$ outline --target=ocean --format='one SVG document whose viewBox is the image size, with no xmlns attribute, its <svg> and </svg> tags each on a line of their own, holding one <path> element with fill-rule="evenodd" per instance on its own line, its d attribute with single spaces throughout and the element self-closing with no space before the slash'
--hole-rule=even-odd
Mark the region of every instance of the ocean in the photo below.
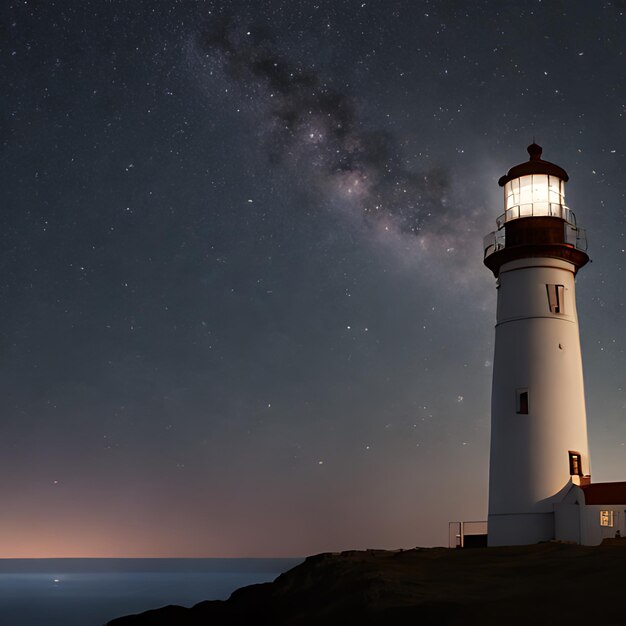
<svg viewBox="0 0 626 626">
<path fill-rule="evenodd" d="M 303 561 L 295 559 L 0 559 L 0 626 L 101 626 L 116 617 L 136 613 L 170 604 L 176 604 L 189 607 L 203 600 L 225 599 L 238 587 L 269 581 Z"/>
</svg>

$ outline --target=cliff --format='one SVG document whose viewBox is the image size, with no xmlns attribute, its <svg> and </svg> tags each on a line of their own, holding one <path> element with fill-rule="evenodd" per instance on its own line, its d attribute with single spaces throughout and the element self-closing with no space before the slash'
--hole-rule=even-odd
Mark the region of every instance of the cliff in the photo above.
<svg viewBox="0 0 626 626">
<path fill-rule="evenodd" d="M 270 583 L 245 587 L 234 592 L 227 601 L 206 601 L 189 608 L 171 606 L 113 620 L 107 626 L 231 626 L 260 624 L 305 626 L 316 624 L 400 625 L 407 624 L 537 624 L 560 623 L 626 624 L 626 604 L 623 599 L 626 588 L 626 540 L 612 540 L 597 548 L 557 543 L 548 543 L 531 546 L 466 550 L 449 550 L 441 548 L 394 551 L 353 551 L 313 556 Z"/>
</svg>

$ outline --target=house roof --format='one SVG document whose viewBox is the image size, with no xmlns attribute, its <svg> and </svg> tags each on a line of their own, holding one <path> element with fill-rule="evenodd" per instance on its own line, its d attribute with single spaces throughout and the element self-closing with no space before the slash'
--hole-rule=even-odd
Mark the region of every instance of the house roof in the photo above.
<svg viewBox="0 0 626 626">
<path fill-rule="evenodd" d="M 619 504 L 626 505 L 626 482 L 612 482 L 608 483 L 591 483 L 587 485 L 581 485 L 584 495 L 586 505 L 601 505 L 605 504 L 610 505 Z"/>
</svg>

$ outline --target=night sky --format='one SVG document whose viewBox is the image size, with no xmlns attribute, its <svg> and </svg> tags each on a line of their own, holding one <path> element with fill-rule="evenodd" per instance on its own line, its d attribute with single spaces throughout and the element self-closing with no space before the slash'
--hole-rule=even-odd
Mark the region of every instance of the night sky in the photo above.
<svg viewBox="0 0 626 626">
<path fill-rule="evenodd" d="M 534 139 L 544 147 L 544 157 L 569 171 L 566 200 L 587 232 L 591 259 L 577 279 L 593 480 L 626 479 L 626 209 L 626 96 L 624 44 L 626 2 L 340 0 L 239 2 L 39 1 L 3 2 L 0 9 L 1 138 L 0 315 L 0 556 L 292 556 L 330 550 L 448 545 L 448 520 L 486 519 L 490 404 L 495 308 L 495 279 L 482 263 L 482 240 L 504 208 L 498 177 L 528 157 L 525 148 Z"/>
</svg>

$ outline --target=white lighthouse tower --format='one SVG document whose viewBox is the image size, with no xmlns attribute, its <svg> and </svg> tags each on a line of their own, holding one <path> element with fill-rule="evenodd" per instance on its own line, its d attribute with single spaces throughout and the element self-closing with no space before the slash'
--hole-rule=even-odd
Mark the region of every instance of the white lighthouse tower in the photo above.
<svg viewBox="0 0 626 626">
<path fill-rule="evenodd" d="M 498 229 L 485 239 L 485 265 L 495 274 L 497 291 L 497 315 L 493 372 L 489 495 L 488 540 L 489 546 L 531 544 L 555 538 L 555 508 L 574 484 L 583 486 L 590 482 L 590 474 L 583 376 L 575 293 L 575 275 L 588 261 L 585 234 L 577 225 L 574 214 L 565 204 L 564 187 L 569 175 L 560 167 L 541 159 L 542 148 L 534 143 L 527 148 L 531 159 L 512 168 L 498 182 L 504 189 L 505 212 L 497 220 Z"/>
</svg>

